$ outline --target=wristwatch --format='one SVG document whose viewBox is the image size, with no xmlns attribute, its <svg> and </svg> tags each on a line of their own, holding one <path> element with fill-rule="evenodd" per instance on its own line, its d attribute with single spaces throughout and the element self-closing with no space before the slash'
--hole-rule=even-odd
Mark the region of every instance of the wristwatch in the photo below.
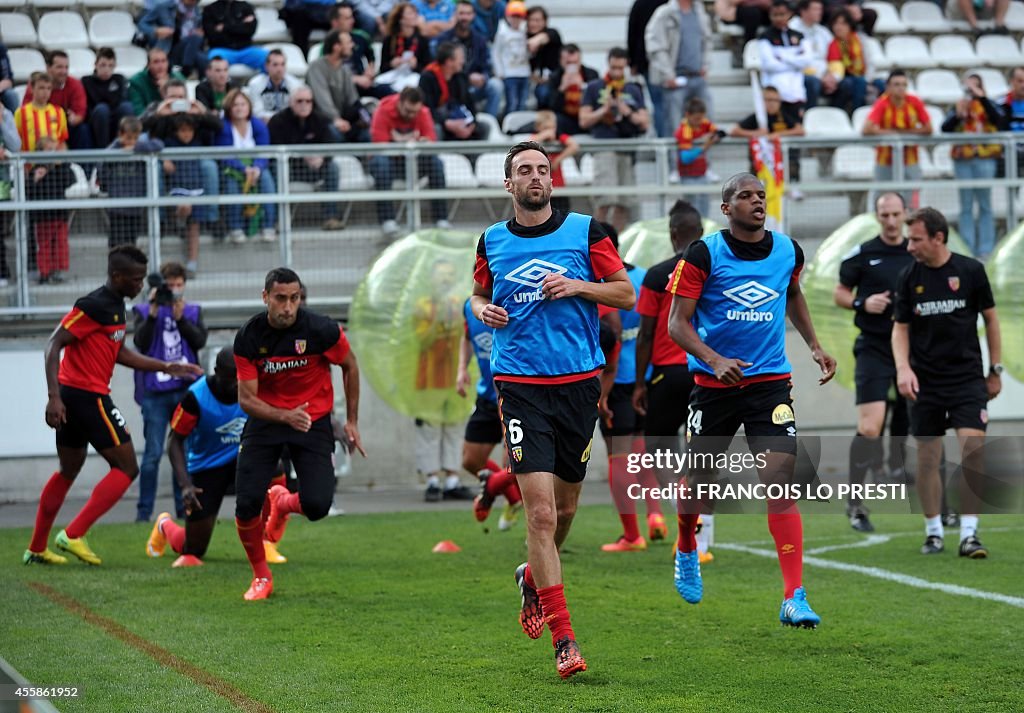
<svg viewBox="0 0 1024 713">
<path fill-rule="evenodd" d="M 1003 364 L 999 363 L 995 363 L 990 366 L 990 373 L 997 376 L 1001 376 L 1004 370 Z"/>
</svg>

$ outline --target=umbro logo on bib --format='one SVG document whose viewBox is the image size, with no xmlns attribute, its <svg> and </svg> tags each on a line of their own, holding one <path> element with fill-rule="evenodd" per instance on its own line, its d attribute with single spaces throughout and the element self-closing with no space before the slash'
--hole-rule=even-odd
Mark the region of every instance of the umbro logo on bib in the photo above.
<svg viewBox="0 0 1024 713">
<path fill-rule="evenodd" d="M 755 281 L 750 281 L 742 285 L 726 290 L 723 294 L 730 299 L 749 309 L 755 309 L 768 303 L 778 298 L 779 293 Z"/>
<path fill-rule="evenodd" d="M 536 258 L 534 258 L 516 268 L 505 275 L 504 279 L 533 288 L 539 288 L 547 274 L 563 275 L 568 271 L 565 267 Z"/>
</svg>

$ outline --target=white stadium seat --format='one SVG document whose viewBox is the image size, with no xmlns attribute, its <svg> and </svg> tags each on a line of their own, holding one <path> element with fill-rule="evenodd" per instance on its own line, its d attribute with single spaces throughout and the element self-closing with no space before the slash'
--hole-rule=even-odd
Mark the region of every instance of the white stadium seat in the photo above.
<svg viewBox="0 0 1024 713">
<path fill-rule="evenodd" d="M 623 11 L 616 16 L 600 17 L 552 16 L 548 26 L 558 30 L 562 38 L 570 38 L 583 49 L 597 49 L 607 52 L 612 46 L 624 46 L 626 41 L 626 25 Z"/>
<path fill-rule="evenodd" d="M 1006 25 L 1008 29 L 1014 32 L 1020 32 L 1024 31 L 1024 6 L 1014 2 L 1010 2 L 1006 18 Z"/>
<path fill-rule="evenodd" d="M 925 107 L 928 113 L 933 135 L 937 135 L 941 134 L 941 126 L 945 119 L 946 113 L 943 109 L 932 104 L 926 104 Z"/>
<path fill-rule="evenodd" d="M 89 37 L 92 47 L 115 46 L 121 46 L 130 45 L 136 32 L 135 21 L 130 13 L 120 10 L 111 10 L 94 13 L 89 22 Z"/>
<path fill-rule="evenodd" d="M 504 166 L 505 154 L 502 152 L 490 152 L 481 154 L 478 158 L 476 164 L 476 176 L 481 187 L 504 187 Z"/>
<path fill-rule="evenodd" d="M 836 178 L 846 180 L 868 180 L 873 178 L 874 172 L 875 157 L 873 148 L 865 145 L 843 145 L 836 149 L 832 159 L 832 175 Z"/>
<path fill-rule="evenodd" d="M 952 23 L 944 17 L 942 8 L 929 0 L 909 0 L 903 4 L 901 11 L 901 19 L 911 32 L 929 34 L 938 34 L 950 32 L 954 30 Z"/>
<path fill-rule="evenodd" d="M 373 186 L 373 179 L 364 172 L 362 165 L 358 159 L 350 155 L 340 155 L 335 157 L 334 162 L 339 166 L 339 191 L 356 191 L 371 190 Z"/>
<path fill-rule="evenodd" d="M 940 69 L 929 69 L 919 73 L 916 80 L 917 93 L 920 98 L 926 102 L 945 105 L 952 104 L 963 97 L 964 93 L 959 77 L 950 70 Z"/>
<path fill-rule="evenodd" d="M 52 9 L 61 10 L 71 8 L 76 4 L 76 0 L 34 0 L 30 4 L 35 10 L 46 9 Z M 22 8 L 28 3 L 22 3 Z"/>
<path fill-rule="evenodd" d="M 35 45 L 38 40 L 36 29 L 30 17 L 26 15 L 13 13 L 2 13 L 0 17 L 0 37 L 7 47 L 30 46 Z"/>
<path fill-rule="evenodd" d="M 266 45 L 265 48 L 269 50 L 273 49 L 277 49 L 285 53 L 286 65 L 288 73 L 300 79 L 306 76 L 308 69 L 308 64 L 300 49 L 296 45 L 286 42 L 279 42 Z"/>
<path fill-rule="evenodd" d="M 869 113 L 871 112 L 873 106 L 867 105 L 855 110 L 851 118 L 851 123 L 853 131 L 856 135 L 862 135 L 863 126 Z"/>
<path fill-rule="evenodd" d="M 899 15 L 894 5 L 889 2 L 879 1 L 877 2 L 864 2 L 864 8 L 873 10 L 877 13 L 878 17 L 873 29 L 876 33 L 885 35 L 898 34 L 906 32 L 908 28 Z"/>
<path fill-rule="evenodd" d="M 931 158 L 934 166 L 940 177 L 948 178 L 953 176 L 953 166 L 951 152 L 952 144 L 942 144 L 934 147 Z"/>
<path fill-rule="evenodd" d="M 45 61 L 42 54 L 39 50 L 27 48 L 13 48 L 8 51 L 8 57 L 10 62 L 15 83 L 24 83 L 28 81 L 31 74 L 37 71 L 43 72 L 46 70 Z"/>
<path fill-rule="evenodd" d="M 876 75 L 892 68 L 894 64 L 892 60 L 887 56 L 881 43 L 873 37 L 861 35 L 860 36 L 868 66 L 873 70 Z M 869 77 L 870 80 L 875 77 Z"/>
<path fill-rule="evenodd" d="M 574 157 L 568 156 L 562 160 L 560 166 L 566 186 L 577 186 L 588 185 L 588 181 L 581 171 Z"/>
<path fill-rule="evenodd" d="M 849 137 L 854 135 L 849 119 L 845 111 L 836 107 L 818 106 L 806 110 L 803 120 L 804 129 L 808 137 Z"/>
<path fill-rule="evenodd" d="M 948 68 L 961 69 L 973 66 L 982 63 L 970 42 L 966 37 L 959 35 L 941 35 L 932 39 L 930 45 L 930 54 L 939 66 Z"/>
<path fill-rule="evenodd" d="M 91 49 L 85 48 L 75 48 L 67 50 L 69 62 L 69 73 L 72 77 L 79 78 L 90 75 L 94 72 L 95 54 Z"/>
<path fill-rule="evenodd" d="M 128 78 L 145 68 L 147 63 L 147 54 L 145 50 L 139 47 L 132 45 L 113 47 L 116 57 L 117 62 L 116 69 L 117 72 Z"/>
<path fill-rule="evenodd" d="M 255 11 L 257 22 L 257 26 L 253 41 L 256 45 L 271 42 L 285 42 L 290 41 L 291 37 L 286 24 L 279 18 L 277 9 L 263 7 L 257 7 Z"/>
<path fill-rule="evenodd" d="M 761 69 L 760 62 L 760 57 L 757 40 L 751 40 L 744 45 L 743 52 L 743 69 L 750 71 L 758 71 Z"/>
<path fill-rule="evenodd" d="M 487 127 L 487 141 L 490 143 L 505 143 L 506 138 L 497 119 L 493 116 L 484 112 L 477 112 L 475 116 L 477 124 L 482 127 Z"/>
<path fill-rule="evenodd" d="M 1020 47 L 1012 37 L 999 35 L 986 35 L 979 38 L 976 43 L 975 50 L 980 62 L 993 67 L 1011 68 L 1024 63 L 1024 55 Z"/>
<path fill-rule="evenodd" d="M 129 12 L 133 11 L 133 5 L 132 0 L 80 0 L 83 7 L 89 9 L 110 9 L 123 10 Z"/>
<path fill-rule="evenodd" d="M 479 184 L 474 172 L 472 164 L 468 158 L 462 154 L 448 153 L 443 153 L 438 155 L 443 165 L 446 188 L 476 188 Z"/>
<path fill-rule="evenodd" d="M 908 69 L 924 69 L 936 66 L 936 62 L 932 57 L 924 40 L 919 37 L 907 35 L 899 35 L 888 38 L 885 44 L 885 54 L 895 65 Z"/>
<path fill-rule="evenodd" d="M 306 58 L 307 64 L 311 64 L 322 56 L 323 42 L 319 42 L 314 44 L 310 45 Z"/>
<path fill-rule="evenodd" d="M 981 77 L 986 94 L 990 98 L 1000 105 L 1009 91 L 1009 88 L 1005 74 L 998 70 L 990 68 L 974 68 L 966 71 L 965 74 L 977 74 Z"/>
<path fill-rule="evenodd" d="M 38 35 L 39 43 L 44 49 L 51 50 L 77 48 L 84 48 L 89 46 L 89 37 L 83 20 L 80 14 L 76 12 L 59 11 L 46 14 L 40 17 L 38 28 Z"/>
<path fill-rule="evenodd" d="M 534 111 L 525 110 L 521 111 L 516 111 L 507 113 L 502 121 L 502 132 L 506 134 L 511 134 L 518 133 L 522 127 L 535 122 L 538 113 Z"/>
</svg>

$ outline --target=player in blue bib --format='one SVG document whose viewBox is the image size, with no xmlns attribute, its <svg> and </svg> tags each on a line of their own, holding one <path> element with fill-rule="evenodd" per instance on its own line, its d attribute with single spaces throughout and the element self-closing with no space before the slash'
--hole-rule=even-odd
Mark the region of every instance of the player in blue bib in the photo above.
<svg viewBox="0 0 1024 713">
<path fill-rule="evenodd" d="M 167 512 L 158 516 L 147 543 L 147 554 L 151 557 L 162 557 L 167 546 L 180 555 L 172 566 L 185 567 L 203 565 L 202 560 L 211 538 L 221 503 L 229 485 L 233 483 L 241 436 L 247 417 L 238 402 L 237 375 L 232 347 L 226 347 L 217 354 L 214 374 L 195 381 L 172 415 L 168 452 L 174 475 L 180 487 L 187 514 L 185 527 L 178 526 Z"/>
<path fill-rule="evenodd" d="M 791 399 L 790 365 L 785 352 L 785 319 L 788 315 L 822 370 L 821 385 L 833 378 L 837 362 L 820 347 L 799 282 L 804 256 L 798 244 L 786 234 L 765 230 L 766 206 L 764 185 L 752 174 L 744 173 L 732 177 L 723 185 L 721 209 L 730 226 L 691 245 L 674 272 L 668 291 L 674 294 L 669 320 L 669 334 L 687 353 L 695 385 L 690 397 L 687 430 L 691 467 L 689 475 L 690 486 L 718 477 L 714 464 L 692 467 L 702 457 L 724 454 L 739 427 L 743 425 L 751 452 L 764 460 L 757 473 L 764 484 L 787 484 L 792 479 L 796 457 L 796 423 Z M 788 626 L 815 627 L 820 621 L 807 602 L 802 580 L 802 521 L 794 499 L 768 499 L 768 522 L 778 553 L 785 586 L 779 621 Z M 684 501 L 679 517 L 680 534 L 675 567 L 675 585 L 682 598 L 693 604 L 700 602 L 703 589 L 694 537 L 701 503 L 695 499 Z"/>
<path fill-rule="evenodd" d="M 504 164 L 505 190 L 513 196 L 514 219 L 488 227 L 479 241 L 471 307 L 476 318 L 493 330 L 491 360 L 509 462 L 519 484 L 527 512 L 528 561 L 515 570 L 522 597 L 520 623 L 531 639 L 541 637 L 545 623 L 551 630 L 558 674 L 564 678 L 587 669 L 572 629 L 564 595 L 558 549 L 568 535 L 591 451 L 600 390 L 597 376 L 605 363 L 599 336 L 598 304 L 619 309 L 632 309 L 636 295 L 616 250 L 602 227 L 589 216 L 551 210 L 551 162 L 544 148 L 535 142 L 522 142 L 510 148 Z"/>
</svg>

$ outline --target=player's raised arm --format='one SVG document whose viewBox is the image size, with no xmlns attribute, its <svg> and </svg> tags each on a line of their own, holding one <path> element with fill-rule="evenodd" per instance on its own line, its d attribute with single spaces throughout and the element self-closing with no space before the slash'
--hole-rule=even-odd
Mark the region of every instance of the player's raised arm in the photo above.
<svg viewBox="0 0 1024 713">
<path fill-rule="evenodd" d="M 155 372 L 164 372 L 174 377 L 180 378 L 189 376 L 194 377 L 200 376 L 204 373 L 202 368 L 196 364 L 173 362 L 165 362 L 142 355 L 130 349 L 120 349 L 117 358 L 117 363 L 136 370 Z"/>
</svg>

